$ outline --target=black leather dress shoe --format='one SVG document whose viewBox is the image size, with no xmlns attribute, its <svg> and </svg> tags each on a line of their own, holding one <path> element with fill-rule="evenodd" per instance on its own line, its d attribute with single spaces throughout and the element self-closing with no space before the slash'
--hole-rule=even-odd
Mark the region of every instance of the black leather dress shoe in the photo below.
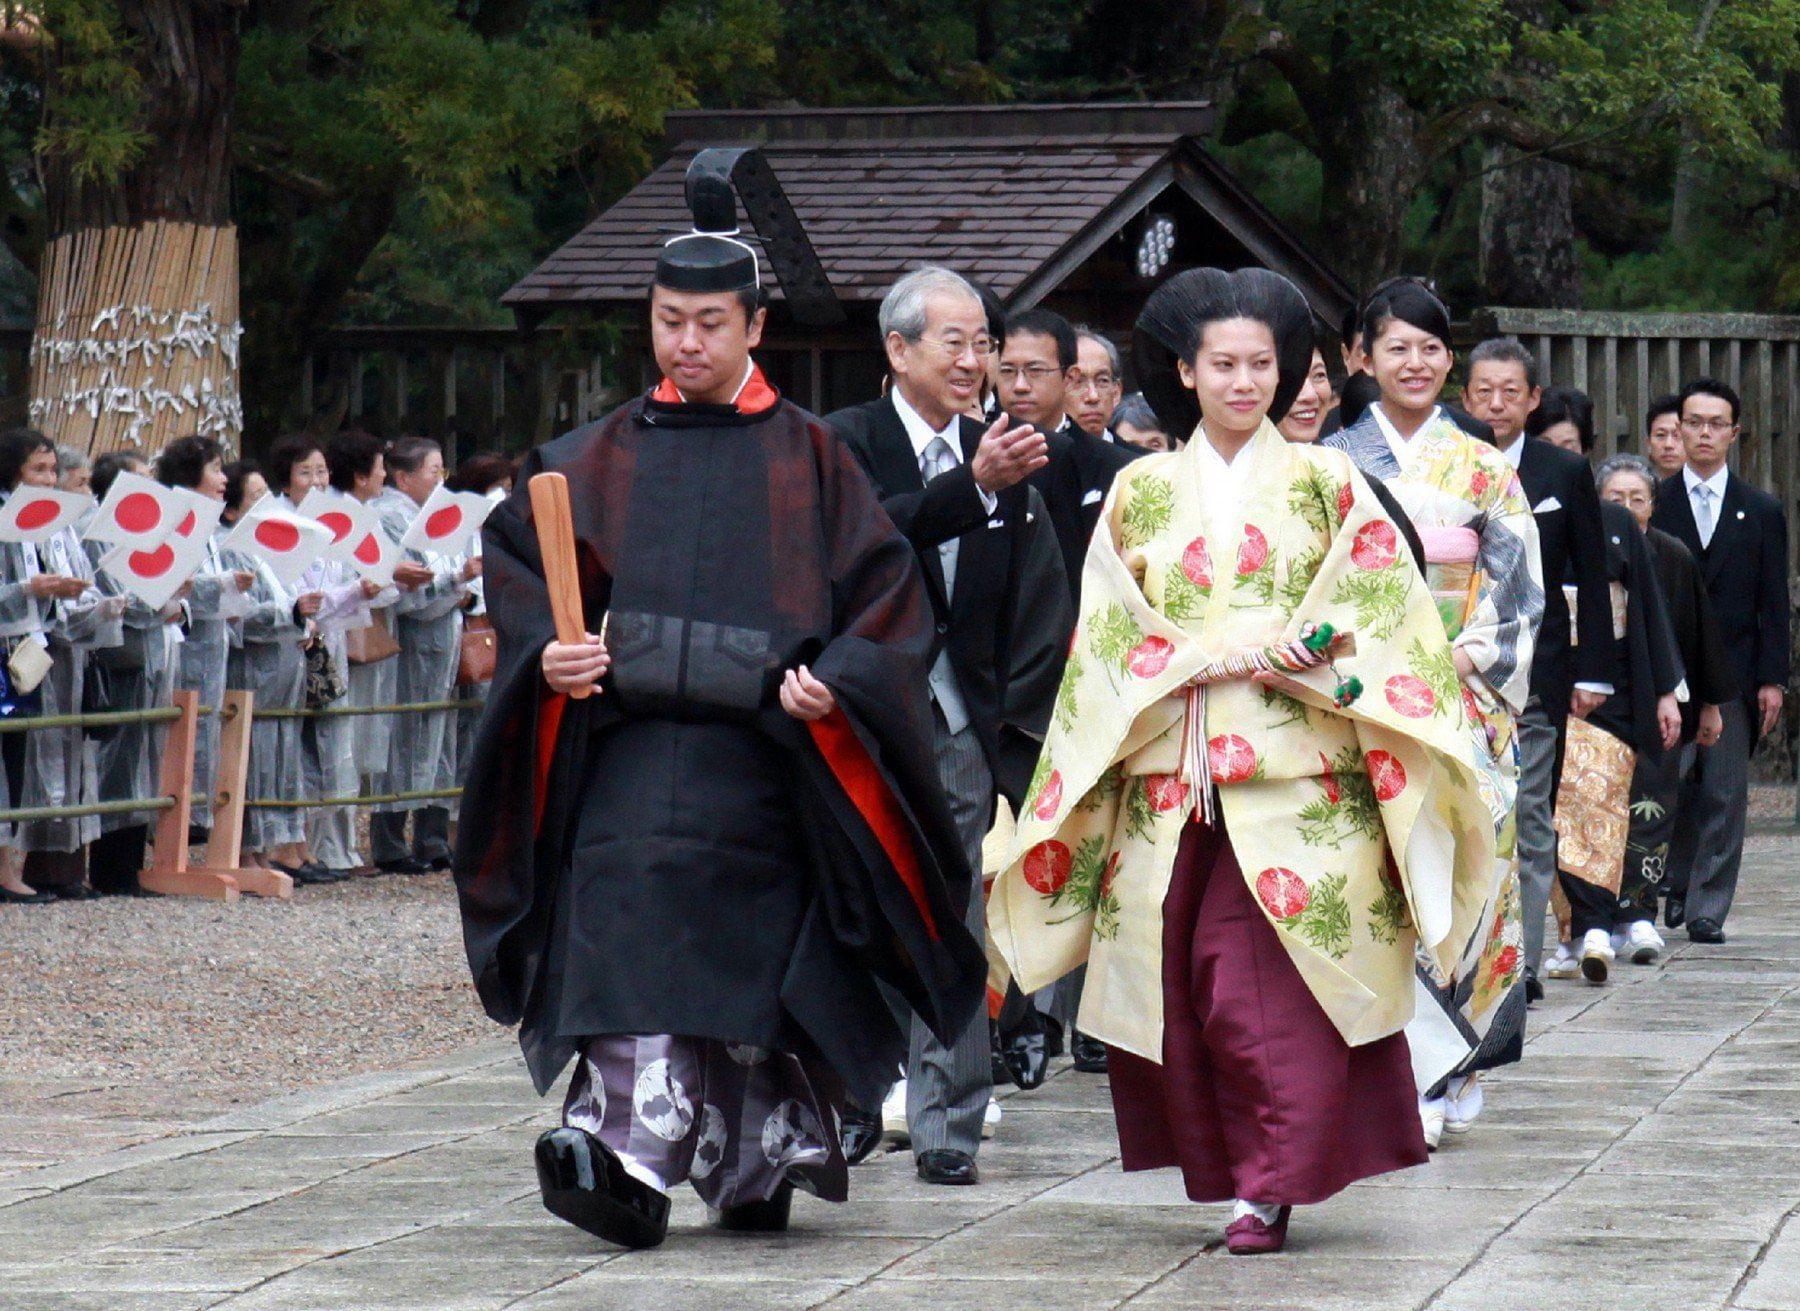
<svg viewBox="0 0 1800 1311">
<path fill-rule="evenodd" d="M 37 891 L 30 894 L 24 894 L 5 888 L 0 888 L 0 904 L 35 905 L 49 904 L 56 899 L 53 894 L 47 891 Z"/>
<path fill-rule="evenodd" d="M 58 901 L 85 901 L 99 899 L 103 894 L 84 884 L 74 884 L 51 889 Z"/>
<path fill-rule="evenodd" d="M 997 1021 L 990 1020 L 991 1082 L 996 1088 L 1012 1083 L 1012 1074 L 1005 1061 L 1005 1044 Z"/>
<path fill-rule="evenodd" d="M 1525 992 L 1528 1005 L 1543 1000 L 1546 994 L 1543 985 L 1534 972 L 1528 971 L 1525 978 Z"/>
<path fill-rule="evenodd" d="M 1086 1073 L 1105 1074 L 1108 1069 L 1108 1052 L 1105 1044 L 1083 1033 L 1077 1029 L 1071 1031 L 1070 1048 L 1075 1070 Z"/>
<path fill-rule="evenodd" d="M 602 1239 L 632 1249 L 659 1246 L 666 1236 L 670 1206 L 668 1196 L 627 1173 L 616 1154 L 597 1138 L 581 1129 L 565 1127 L 547 1131 L 536 1141 L 535 1158 L 543 1203 L 552 1214 Z"/>
<path fill-rule="evenodd" d="M 418 875 L 430 872 L 430 866 L 412 857 L 408 856 L 391 860 L 377 862 L 377 868 L 385 873 L 409 875 Z"/>
<path fill-rule="evenodd" d="M 768 1199 L 713 1209 L 709 1208 L 709 1216 L 713 1224 L 721 1230 L 737 1232 L 774 1233 L 787 1231 L 794 1188 L 792 1184 L 784 1181 Z"/>
<path fill-rule="evenodd" d="M 976 1162 L 969 1154 L 956 1149 L 941 1148 L 925 1150 L 918 1155 L 916 1163 L 918 1176 L 923 1182 L 940 1185 L 972 1185 L 980 1182 Z"/>
<path fill-rule="evenodd" d="M 1665 926 L 1672 929 L 1681 927 L 1685 921 L 1685 898 L 1671 894 L 1666 900 L 1664 911 Z"/>
<path fill-rule="evenodd" d="M 841 1147 L 848 1165 L 858 1165 L 872 1155 L 882 1138 L 883 1129 L 880 1115 L 870 1113 L 855 1105 L 847 1103 L 843 1107 L 841 1119 Z"/>
<path fill-rule="evenodd" d="M 1710 918 L 1699 918 L 1688 924 L 1688 935 L 1691 941 L 1706 944 L 1722 944 L 1727 940 L 1720 924 Z"/>
</svg>

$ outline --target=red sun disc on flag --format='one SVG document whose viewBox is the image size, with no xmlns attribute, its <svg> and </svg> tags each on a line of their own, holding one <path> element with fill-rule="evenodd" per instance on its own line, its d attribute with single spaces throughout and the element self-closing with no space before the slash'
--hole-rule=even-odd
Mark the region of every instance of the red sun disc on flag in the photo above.
<svg viewBox="0 0 1800 1311">
<path fill-rule="evenodd" d="M 162 507 L 153 495 L 143 492 L 133 492 L 123 497 L 114 509 L 114 521 L 119 528 L 128 533 L 138 534 L 155 530 L 162 518 Z"/>
<path fill-rule="evenodd" d="M 281 553 L 291 552 L 299 545 L 301 533 L 294 525 L 278 520 L 265 520 L 257 525 L 254 532 L 256 540 L 267 549 Z"/>
<path fill-rule="evenodd" d="M 175 530 L 175 534 L 184 538 L 191 536 L 197 524 L 196 513 L 190 510 Z"/>
<path fill-rule="evenodd" d="M 25 531 L 33 531 L 50 523 L 59 515 L 61 507 L 53 500 L 47 498 L 33 501 L 21 508 L 15 519 L 18 529 Z"/>
<path fill-rule="evenodd" d="M 372 566 L 378 564 L 381 558 L 381 550 L 380 545 L 374 534 L 370 533 L 365 536 L 355 549 L 353 553 L 356 559 L 364 564 Z"/>
<path fill-rule="evenodd" d="M 157 578 L 168 572 L 175 562 L 175 554 L 169 544 L 165 543 L 150 551 L 134 551 L 127 559 L 131 569 L 139 578 L 150 579 Z"/>
<path fill-rule="evenodd" d="M 318 516 L 317 522 L 332 532 L 334 545 L 343 541 L 353 529 L 354 525 L 350 516 L 340 511 L 330 511 Z"/>
<path fill-rule="evenodd" d="M 436 540 L 452 535 L 461 527 L 464 515 L 461 507 L 453 505 L 444 507 L 433 513 L 426 522 L 425 529 L 427 537 Z"/>
</svg>

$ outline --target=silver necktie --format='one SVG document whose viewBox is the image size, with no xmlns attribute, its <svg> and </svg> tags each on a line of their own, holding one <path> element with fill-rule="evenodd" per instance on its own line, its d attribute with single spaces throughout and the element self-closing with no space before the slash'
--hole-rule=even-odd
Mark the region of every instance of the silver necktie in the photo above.
<svg viewBox="0 0 1800 1311">
<path fill-rule="evenodd" d="M 1704 483 L 1696 484 L 1693 490 L 1698 502 L 1695 512 L 1696 527 L 1699 539 L 1703 547 L 1709 546 L 1716 525 L 1716 513 L 1713 503 L 1713 489 Z"/>
<path fill-rule="evenodd" d="M 933 695 L 945 719 L 947 729 L 953 735 L 961 732 L 969 724 L 969 716 L 951 665 L 947 645 L 940 653 L 931 670 L 928 681 Z M 934 437 L 920 457 L 921 474 L 927 484 L 934 478 L 956 466 L 957 459 L 944 437 L 940 435 Z M 952 537 L 938 548 L 943 576 L 946 601 L 953 597 L 959 541 Z"/>
</svg>

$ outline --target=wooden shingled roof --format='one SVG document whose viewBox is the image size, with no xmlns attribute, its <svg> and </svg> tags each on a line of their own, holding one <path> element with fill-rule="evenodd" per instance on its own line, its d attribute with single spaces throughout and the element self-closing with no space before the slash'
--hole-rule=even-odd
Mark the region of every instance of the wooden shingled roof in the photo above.
<svg viewBox="0 0 1800 1311">
<path fill-rule="evenodd" d="M 1179 156 L 1187 173 L 1224 174 L 1194 139 L 1211 125 L 1209 105 L 1044 106 L 670 115 L 672 150 L 652 173 L 507 292 L 502 300 L 528 321 L 561 307 L 641 306 L 661 243 L 689 226 L 682 197 L 685 169 L 703 146 L 758 145 L 797 216 L 839 303 L 877 302 L 900 273 L 926 263 L 943 263 L 985 283 L 1008 305 L 1036 303 L 1091 243 L 1114 233 L 1174 182 Z M 1283 245 L 1328 283 L 1335 277 L 1304 253 L 1259 205 L 1226 177 L 1231 209 L 1243 209 L 1258 230 L 1247 245 Z M 764 284 L 778 301 L 782 290 L 764 259 Z"/>
</svg>

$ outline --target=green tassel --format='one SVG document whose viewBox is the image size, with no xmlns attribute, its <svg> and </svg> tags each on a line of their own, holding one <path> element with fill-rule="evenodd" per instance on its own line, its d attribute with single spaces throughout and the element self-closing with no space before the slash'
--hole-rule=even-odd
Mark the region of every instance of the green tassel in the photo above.
<svg viewBox="0 0 1800 1311">
<path fill-rule="evenodd" d="M 1302 636 L 1302 644 L 1313 652 L 1318 653 L 1328 650 L 1335 637 L 1334 629 L 1328 622 L 1312 625 L 1309 631 Z"/>
</svg>

